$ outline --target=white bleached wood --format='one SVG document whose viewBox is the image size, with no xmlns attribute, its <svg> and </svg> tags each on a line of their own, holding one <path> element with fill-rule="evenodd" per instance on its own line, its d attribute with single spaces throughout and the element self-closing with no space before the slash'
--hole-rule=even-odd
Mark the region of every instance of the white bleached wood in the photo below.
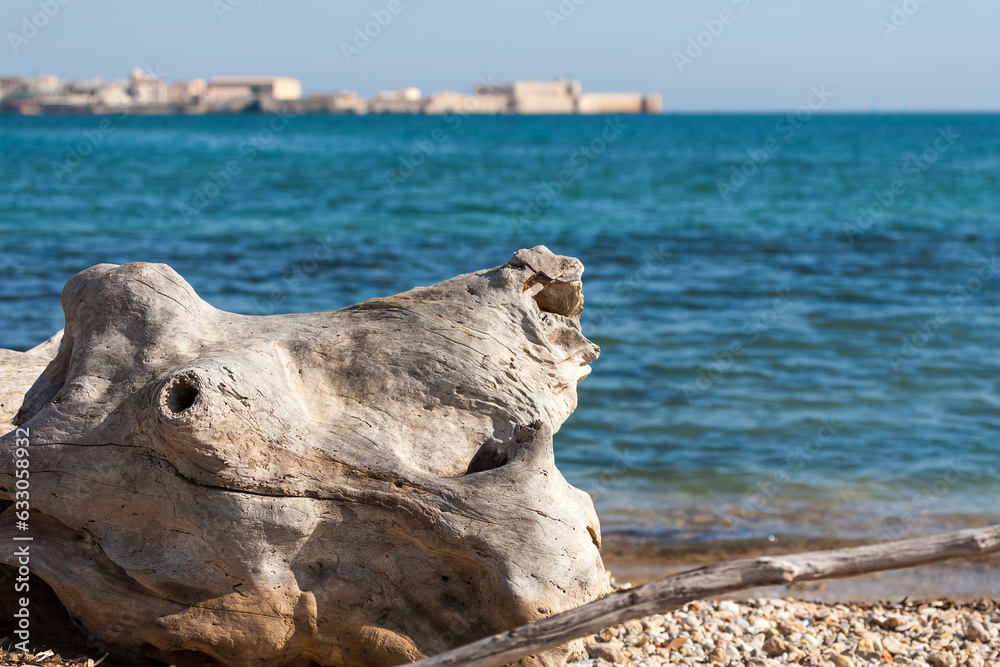
<svg viewBox="0 0 1000 667">
<path fill-rule="evenodd" d="M 600 352 L 580 331 L 582 264 L 541 247 L 518 251 L 507 264 L 332 312 L 255 317 L 223 312 L 208 305 L 169 266 L 152 264 L 98 265 L 76 275 L 62 291 L 67 325 L 57 353 L 24 397 L 15 421 L 30 433 L 31 571 L 47 581 L 86 635 L 106 646 L 120 663 L 300 667 L 317 664 L 345 667 L 403 664 L 591 601 L 607 591 L 598 522 L 589 496 L 568 484 L 553 464 L 552 436 L 576 407 L 576 387 Z M 16 432 L 0 437 L 0 498 L 14 499 Z M 522 661 L 523 665 L 562 665 L 561 648 Z M 0 540 L 10 545 L 15 523 L 11 506 L 0 520 Z M 31 362 L 35 375 L 44 365 L 13 352 L 0 358 L 0 368 Z M 9 391 L 25 393 L 22 372 Z M 4 549 L 0 561 L 15 563 L 13 549 Z"/>
<path fill-rule="evenodd" d="M 13 419 L 22 402 L 24 395 L 56 354 L 62 335 L 62 331 L 40 345 L 26 352 L 22 352 L 0 349 L 0 434 L 4 434 L 13 429 Z"/>
</svg>

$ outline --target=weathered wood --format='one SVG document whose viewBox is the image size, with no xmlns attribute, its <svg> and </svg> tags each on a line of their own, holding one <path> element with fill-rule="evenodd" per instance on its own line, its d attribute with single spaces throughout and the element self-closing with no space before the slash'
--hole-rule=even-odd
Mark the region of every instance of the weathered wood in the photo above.
<svg viewBox="0 0 1000 667">
<path fill-rule="evenodd" d="M 505 265 L 328 313 L 251 317 L 215 310 L 167 265 L 99 265 L 70 279 L 62 293 L 67 326 L 56 356 L 24 397 L 15 421 L 29 433 L 30 502 L 31 570 L 46 581 L 85 630 L 125 665 L 157 660 L 165 664 L 300 667 L 316 663 L 344 667 L 402 664 L 590 601 L 607 591 L 597 519 L 589 496 L 568 484 L 554 465 L 552 435 L 576 407 L 576 388 L 600 350 L 580 333 L 582 264 L 539 247 L 520 251 Z M 0 498 L 13 499 L 21 467 L 15 467 L 18 436 L 13 430 L 0 438 Z M 16 532 L 12 506 L 0 518 L 0 540 L 8 544 Z M 524 661 L 523 665 L 561 665 L 559 650 Z M 16 564 L 14 549 L 4 549 L 0 560 Z"/>
<path fill-rule="evenodd" d="M 957 558 L 979 556 L 1000 551 L 1000 525 L 861 547 L 779 556 L 751 558 L 700 568 L 668 577 L 655 582 L 620 591 L 580 607 L 525 626 L 491 636 L 434 657 L 414 662 L 412 667 L 501 667 L 524 657 L 630 620 L 678 609 L 692 601 L 763 586 L 787 585 L 796 582 L 850 577 L 873 572 L 911 567 Z"/>
<path fill-rule="evenodd" d="M 46 342 L 26 352 L 22 352 L 0 349 L 0 436 L 13 428 L 13 419 L 21 405 L 25 394 L 55 356 L 62 336 L 61 331 Z"/>
</svg>

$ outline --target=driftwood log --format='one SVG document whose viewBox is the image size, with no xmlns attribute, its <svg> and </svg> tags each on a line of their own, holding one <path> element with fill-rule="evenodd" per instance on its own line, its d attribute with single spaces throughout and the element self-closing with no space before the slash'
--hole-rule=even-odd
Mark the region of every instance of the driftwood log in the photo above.
<svg viewBox="0 0 1000 667">
<path fill-rule="evenodd" d="M 534 623 L 489 637 L 440 655 L 413 663 L 413 667 L 501 667 L 522 657 L 631 620 L 679 609 L 691 601 L 764 586 L 788 585 L 797 582 L 849 577 L 881 571 L 911 567 L 957 558 L 980 556 L 1000 551 L 1000 525 L 862 547 L 791 555 L 743 559 L 696 569 L 633 588 L 619 591 L 604 598 Z"/>
<path fill-rule="evenodd" d="M 580 331 L 582 264 L 539 247 L 517 252 L 508 264 L 329 313 L 251 317 L 214 310 L 170 267 L 152 264 L 98 265 L 73 277 L 62 292 L 66 324 L 57 353 L 24 396 L 12 430 L 0 439 L 0 498 L 15 498 L 17 438 L 28 436 L 31 516 L 27 533 L 16 530 L 13 505 L 0 519 L 0 541 L 31 534 L 31 571 L 46 581 L 85 633 L 102 641 L 125 665 L 157 661 L 182 665 L 394 665 L 412 661 L 585 604 L 607 592 L 597 518 L 588 495 L 570 486 L 554 466 L 552 436 L 576 407 L 576 386 L 600 351 Z M 38 370 L 43 354 L 4 354 L 3 367 Z M 524 665 L 560 665 L 565 651 L 556 648 L 521 660 Z M 24 391 L 21 372 L 7 392 Z M 3 549 L 0 560 L 15 565 L 12 549 Z"/>
<path fill-rule="evenodd" d="M 15 416 L 21 405 L 25 394 L 56 354 L 62 335 L 61 331 L 46 342 L 26 352 L 22 352 L 0 349 L 0 435 L 10 430 Z"/>
</svg>

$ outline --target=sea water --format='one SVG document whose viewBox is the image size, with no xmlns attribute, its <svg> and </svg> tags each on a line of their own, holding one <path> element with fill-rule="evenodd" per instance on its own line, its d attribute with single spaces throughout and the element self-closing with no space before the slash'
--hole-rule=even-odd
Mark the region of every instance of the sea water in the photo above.
<svg viewBox="0 0 1000 667">
<path fill-rule="evenodd" d="M 555 438 L 556 460 L 570 482 L 590 492 L 611 540 L 712 541 L 798 536 L 882 539 L 995 520 L 1000 506 L 1000 267 L 1000 115 L 934 115 L 720 115 L 497 117 L 310 116 L 142 117 L 125 114 L 102 117 L 0 117 L 0 347 L 27 350 L 61 328 L 60 287 L 76 272 L 100 262 L 165 261 L 218 308 L 251 314 L 330 310 L 505 262 L 516 249 L 541 244 L 585 262 L 583 332 L 603 348 L 592 374 L 579 387 L 579 407 Z"/>
</svg>

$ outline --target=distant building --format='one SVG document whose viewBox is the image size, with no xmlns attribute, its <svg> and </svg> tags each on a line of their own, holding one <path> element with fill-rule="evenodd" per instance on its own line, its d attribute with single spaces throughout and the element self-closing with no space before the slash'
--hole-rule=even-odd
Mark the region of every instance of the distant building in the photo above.
<svg viewBox="0 0 1000 667">
<path fill-rule="evenodd" d="M 662 101 L 659 95 L 645 95 L 637 93 L 585 93 L 580 95 L 578 102 L 578 112 L 582 114 L 612 114 L 623 113 L 627 114 L 662 113 Z"/>
<path fill-rule="evenodd" d="M 23 96 L 29 94 L 32 90 L 30 82 L 25 78 L 17 76 L 0 76 L 0 98 L 11 97 L 17 95 Z"/>
<path fill-rule="evenodd" d="M 470 101 L 474 100 L 475 96 L 454 91 L 439 91 L 431 94 L 424 107 L 424 112 L 428 114 L 440 114 L 462 112 L 464 107 L 469 105 Z"/>
<path fill-rule="evenodd" d="M 494 114 L 507 113 L 509 109 L 509 99 L 506 95 L 494 94 L 471 95 L 450 91 L 434 92 L 427 101 L 424 107 L 424 113 L 431 114 L 444 114 L 448 113 L 465 114 Z"/>
<path fill-rule="evenodd" d="M 32 84 L 35 91 L 40 94 L 53 94 L 58 92 L 61 86 L 59 79 L 56 75 L 48 75 L 41 74 L 33 76 Z"/>
<path fill-rule="evenodd" d="M 168 96 L 168 85 L 161 79 L 151 74 L 147 74 L 140 68 L 132 68 L 127 92 L 135 105 L 143 105 L 166 104 Z"/>
<path fill-rule="evenodd" d="M 334 93 L 314 93 L 304 100 L 302 111 L 306 113 L 333 113 L 366 114 L 369 110 L 368 100 L 360 97 L 352 91 L 342 91 Z"/>
<path fill-rule="evenodd" d="M 41 112 L 41 108 L 30 81 L 22 77 L 16 76 L 0 76 L 0 112 L 24 115 L 33 115 Z"/>
<path fill-rule="evenodd" d="M 207 88 L 207 82 L 203 79 L 195 79 L 189 82 L 185 81 L 177 81 L 169 85 L 167 91 L 167 103 L 173 105 L 192 105 L 197 104 L 205 93 Z"/>
<path fill-rule="evenodd" d="M 111 108 L 129 107 L 136 103 L 135 98 L 129 93 L 127 85 L 123 82 L 115 82 L 117 83 L 108 84 L 98 88 L 95 95 L 96 102 L 104 106 Z"/>
<path fill-rule="evenodd" d="M 85 113 L 87 109 L 92 108 L 100 102 L 100 92 L 108 85 L 101 77 L 89 80 L 68 82 L 60 87 L 57 93 L 39 93 L 39 99 L 45 109 L 51 112 L 62 112 Z"/>
<path fill-rule="evenodd" d="M 422 113 L 424 105 L 424 101 L 420 88 L 410 87 L 408 88 L 401 88 L 394 91 L 382 91 L 369 101 L 369 109 L 371 113 Z"/>
<path fill-rule="evenodd" d="M 648 94 L 644 96 L 644 105 L 643 112 L 649 114 L 661 114 L 663 111 L 663 105 L 662 96 L 659 94 Z"/>
<path fill-rule="evenodd" d="M 268 98 L 279 101 L 299 100 L 302 96 L 302 86 L 299 80 L 288 77 L 246 76 L 223 76 L 209 78 L 208 87 L 209 94 L 212 90 L 238 89 L 242 95 L 245 90 L 249 89 L 253 98 L 257 100 Z"/>
<path fill-rule="evenodd" d="M 580 82 L 567 78 L 550 81 L 530 80 L 499 84 L 483 84 L 476 87 L 476 96 L 484 98 L 490 96 L 501 97 L 507 101 L 507 112 L 517 114 L 564 114 L 581 113 L 585 114 L 616 113 L 638 114 L 643 113 L 661 113 L 663 100 L 657 94 L 647 95 L 636 93 L 583 93 Z"/>
<path fill-rule="evenodd" d="M 568 114 L 577 112 L 577 100 L 581 92 L 581 83 L 567 78 L 551 81 L 529 80 L 503 84 L 482 84 L 476 87 L 476 95 L 497 95 L 507 97 L 509 113 L 524 114 Z"/>
<path fill-rule="evenodd" d="M 214 86 L 209 83 L 208 87 L 198 101 L 200 110 L 210 112 L 235 112 L 244 110 L 257 101 L 254 91 L 250 86 L 238 86 L 232 85 Z"/>
<path fill-rule="evenodd" d="M 293 78 L 261 76 L 227 76 L 175 82 L 169 85 L 157 76 L 134 67 L 128 80 L 108 82 L 98 78 L 87 81 L 60 81 L 55 75 L 37 75 L 33 77 L 0 76 L 0 113 L 47 113 L 60 114 L 105 113 L 118 108 L 128 108 L 130 113 L 259 113 L 285 111 L 290 113 L 479 114 L 631 114 L 662 112 L 662 99 L 657 94 L 623 93 L 583 93 L 580 82 L 567 78 L 550 81 L 531 80 L 478 85 L 472 95 L 451 91 L 438 91 L 425 97 L 419 88 L 411 87 L 381 92 L 371 98 L 363 98 L 352 92 L 314 93 L 303 99 L 301 82 Z"/>
</svg>

